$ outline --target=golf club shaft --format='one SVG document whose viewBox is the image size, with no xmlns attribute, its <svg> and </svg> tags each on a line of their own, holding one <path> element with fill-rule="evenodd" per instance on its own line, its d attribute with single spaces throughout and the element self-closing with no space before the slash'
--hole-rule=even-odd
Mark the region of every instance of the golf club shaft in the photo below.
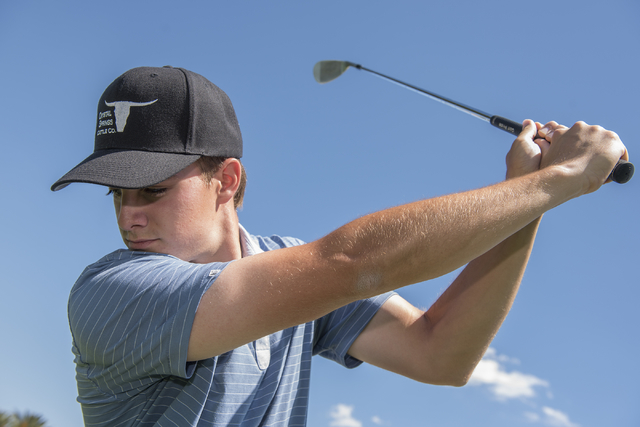
<svg viewBox="0 0 640 427">
<path fill-rule="evenodd" d="M 473 116 L 487 122 L 496 127 L 504 131 L 517 136 L 522 132 L 522 124 L 503 117 L 489 114 L 477 109 L 458 102 L 399 80 L 364 67 L 358 64 L 348 63 L 353 67 L 373 74 L 377 76 L 429 97 Z M 630 162 L 620 159 L 609 175 L 609 179 L 618 183 L 625 183 L 629 181 L 634 173 L 634 165 Z"/>
</svg>

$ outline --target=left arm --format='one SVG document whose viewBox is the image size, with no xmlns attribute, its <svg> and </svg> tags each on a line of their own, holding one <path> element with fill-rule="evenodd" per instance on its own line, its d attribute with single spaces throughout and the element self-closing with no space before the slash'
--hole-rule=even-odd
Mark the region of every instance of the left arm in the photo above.
<svg viewBox="0 0 640 427">
<path fill-rule="evenodd" d="M 419 381 L 435 384 L 465 385 L 504 320 L 514 301 L 530 255 L 540 220 L 539 218 L 531 223 L 467 265 L 463 271 L 427 312 L 417 309 L 400 297 L 393 297 L 387 301 L 352 345 L 348 354 L 361 360 Z M 508 178 L 526 173 L 539 165 L 541 149 L 532 141 L 538 126 L 530 124 L 517 139 L 508 157 L 509 169 Z M 546 143 L 538 141 L 542 146 L 546 150 Z"/>
<path fill-rule="evenodd" d="M 485 254 L 471 262 L 431 307 L 427 312 L 419 310 L 397 295 L 386 302 L 350 348 L 349 354 L 356 358 L 393 372 L 424 382 L 432 384 L 461 386 L 466 383 L 504 320 L 514 301 L 532 248 L 539 222 L 539 218 Z"/>
</svg>

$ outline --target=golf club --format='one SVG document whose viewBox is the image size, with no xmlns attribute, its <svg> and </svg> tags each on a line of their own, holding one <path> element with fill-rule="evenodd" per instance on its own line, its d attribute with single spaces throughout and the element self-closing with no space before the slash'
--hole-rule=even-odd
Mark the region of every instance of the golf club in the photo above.
<svg viewBox="0 0 640 427">
<path fill-rule="evenodd" d="M 487 122 L 496 127 L 502 130 L 517 136 L 522 132 L 522 124 L 497 115 L 491 115 L 479 110 L 434 93 L 401 81 L 348 61 L 326 60 L 315 63 L 313 71 L 315 80 L 319 83 L 327 83 L 339 77 L 350 67 L 366 71 L 386 80 L 394 83 L 431 98 Z M 610 174 L 608 178 L 617 183 L 626 183 L 631 179 L 634 173 L 634 165 L 627 161 L 620 159 Z"/>
</svg>

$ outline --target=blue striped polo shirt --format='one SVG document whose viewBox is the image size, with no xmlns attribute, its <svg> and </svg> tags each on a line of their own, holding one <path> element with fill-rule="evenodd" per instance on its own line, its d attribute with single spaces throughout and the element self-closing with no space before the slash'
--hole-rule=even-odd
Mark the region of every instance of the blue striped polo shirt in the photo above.
<svg viewBox="0 0 640 427">
<path fill-rule="evenodd" d="M 362 363 L 346 353 L 352 343 L 391 293 L 352 303 L 317 320 L 275 333 L 218 356 L 196 362 L 187 362 L 187 350 L 191 327 L 200 299 L 229 263 L 194 264 L 182 261 L 170 255 L 117 250 L 86 268 L 71 290 L 68 308 L 79 397 L 86 426 L 305 426 L 307 417 L 311 356 L 318 354 L 351 369 Z M 300 240 L 290 238 L 250 236 L 241 226 L 242 256 L 302 244 Z"/>
</svg>

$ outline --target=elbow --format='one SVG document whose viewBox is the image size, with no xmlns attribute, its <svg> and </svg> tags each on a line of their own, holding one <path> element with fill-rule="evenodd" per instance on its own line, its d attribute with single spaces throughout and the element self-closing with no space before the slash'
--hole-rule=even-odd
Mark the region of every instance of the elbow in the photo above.
<svg viewBox="0 0 640 427">
<path fill-rule="evenodd" d="M 420 382 L 427 384 L 442 386 L 461 387 L 465 386 L 469 381 L 472 373 L 462 372 L 440 372 L 434 376 L 433 374 L 423 377 L 414 379 Z"/>
<path fill-rule="evenodd" d="M 462 387 L 466 385 L 469 381 L 471 376 L 471 372 L 467 374 L 453 376 L 449 379 L 449 383 L 447 385 L 455 387 Z"/>
<path fill-rule="evenodd" d="M 447 358 L 447 361 L 440 360 L 439 362 L 432 359 L 430 363 L 425 363 L 420 373 L 412 378 L 420 382 L 434 385 L 458 387 L 462 387 L 468 384 L 475 369 L 476 363 L 467 363 L 459 361 L 453 362 Z"/>
<path fill-rule="evenodd" d="M 475 369 L 476 364 L 459 364 L 461 365 L 451 367 L 446 378 L 448 386 L 458 387 L 462 387 L 466 385 L 469 381 Z"/>
<path fill-rule="evenodd" d="M 455 364 L 451 366 L 446 370 L 446 374 L 444 377 L 445 385 L 456 387 L 462 387 L 466 385 L 470 380 L 474 372 L 477 365 L 476 361 L 469 362 L 468 360 L 463 363 Z"/>
</svg>

